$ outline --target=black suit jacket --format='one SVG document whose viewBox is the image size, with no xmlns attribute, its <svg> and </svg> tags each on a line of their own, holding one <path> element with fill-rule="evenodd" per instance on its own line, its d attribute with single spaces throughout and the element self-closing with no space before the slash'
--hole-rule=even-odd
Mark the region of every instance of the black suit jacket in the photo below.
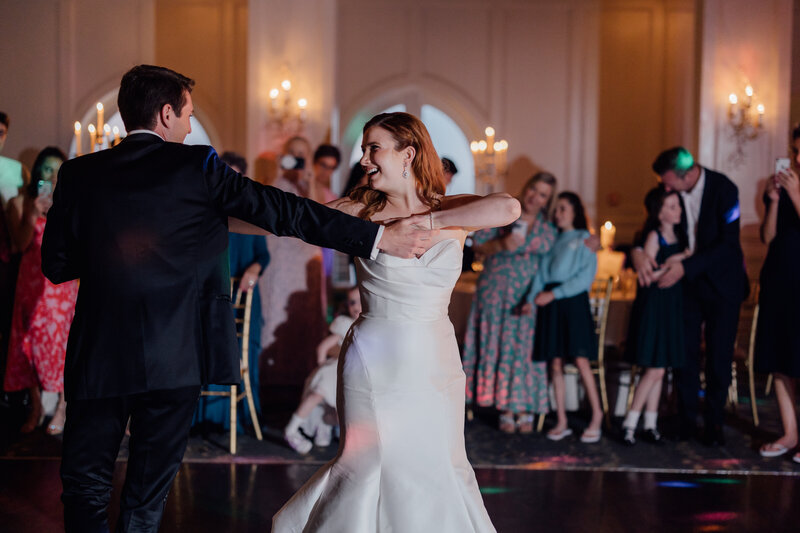
<svg viewBox="0 0 800 533">
<path fill-rule="evenodd" d="M 736 305 L 742 302 L 749 288 L 744 265 L 743 254 L 740 242 L 740 207 L 737 187 L 733 182 L 721 173 L 705 168 L 705 184 L 696 232 L 696 242 L 694 254 L 683 261 L 685 272 L 685 279 L 706 294 L 712 294 L 711 289 L 720 297 Z"/>
<path fill-rule="evenodd" d="M 379 226 L 254 182 L 228 168 L 210 146 L 194 146 L 165 142 L 153 134 L 132 134 L 114 148 L 68 161 L 62 164 L 42 243 L 42 270 L 54 284 L 80 278 L 80 289 L 66 354 L 65 387 L 67 399 L 94 399 L 211 383 L 227 384 L 240 382 L 238 350 L 230 301 L 227 224 L 229 215 L 253 223 L 273 233 L 298 237 L 308 242 L 365 257 L 370 254 Z"/>
</svg>

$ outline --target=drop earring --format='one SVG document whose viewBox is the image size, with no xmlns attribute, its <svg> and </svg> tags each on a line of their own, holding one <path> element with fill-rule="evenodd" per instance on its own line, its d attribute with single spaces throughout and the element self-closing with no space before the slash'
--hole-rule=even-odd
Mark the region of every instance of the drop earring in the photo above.
<svg viewBox="0 0 800 533">
<path fill-rule="evenodd" d="M 404 179 L 407 179 L 408 177 L 408 172 L 406 167 L 407 165 L 407 163 L 404 163 L 404 169 L 402 175 Z"/>
</svg>

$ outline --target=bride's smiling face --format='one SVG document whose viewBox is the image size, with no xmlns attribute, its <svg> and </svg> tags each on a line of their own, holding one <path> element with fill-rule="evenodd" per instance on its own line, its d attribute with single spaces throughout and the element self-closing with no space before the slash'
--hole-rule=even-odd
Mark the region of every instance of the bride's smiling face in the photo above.
<svg viewBox="0 0 800 533">
<path fill-rule="evenodd" d="M 412 170 L 413 148 L 406 148 L 399 151 L 395 149 L 396 141 L 388 131 L 378 126 L 370 128 L 365 134 L 362 144 L 363 155 L 360 163 L 374 189 L 386 192 L 390 190 L 402 188 L 407 180 L 402 177 L 404 169 L 408 171 L 408 181 L 413 179 Z"/>
</svg>

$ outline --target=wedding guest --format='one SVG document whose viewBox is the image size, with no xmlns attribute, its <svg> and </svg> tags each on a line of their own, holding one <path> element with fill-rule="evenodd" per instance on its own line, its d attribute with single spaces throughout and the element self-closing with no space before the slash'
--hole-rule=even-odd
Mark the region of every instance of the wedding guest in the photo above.
<svg viewBox="0 0 800 533">
<path fill-rule="evenodd" d="M 312 189 L 310 195 L 313 200 L 323 203 L 331 202 L 337 198 L 330 188 L 331 182 L 331 177 L 338 167 L 341 159 L 341 155 L 339 149 L 335 146 L 328 144 L 322 144 L 315 150 L 313 158 L 313 176 L 311 184 Z M 333 267 L 334 250 L 326 248 L 322 249 L 323 264 L 325 275 L 326 290 L 330 291 L 330 278 Z M 332 295 L 326 294 L 326 301 Z"/>
<path fill-rule="evenodd" d="M 298 453 L 305 454 L 311 450 L 312 444 L 300 431 L 313 438 L 313 444 L 324 448 L 331 443 L 333 425 L 326 423 L 326 418 L 336 418 L 336 403 L 337 371 L 339 350 L 349 329 L 361 313 L 361 302 L 358 287 L 352 287 L 347 291 L 346 312 L 338 315 L 329 326 L 330 334 L 321 341 L 316 350 L 318 366 L 307 380 L 304 389 L 301 402 L 284 431 L 284 435 L 289 445 Z"/>
<path fill-rule="evenodd" d="M 263 326 L 261 331 L 262 361 L 270 370 L 261 374 L 262 384 L 301 385 L 308 374 L 316 367 L 314 354 L 316 347 L 325 335 L 326 327 L 326 290 L 321 248 L 296 239 L 285 239 L 268 233 L 266 240 L 271 260 L 259 279 L 258 286 L 262 301 Z M 308 197 L 312 177 L 306 163 L 311 160 L 311 146 L 305 138 L 297 136 L 286 141 L 281 159 L 282 173 L 273 185 L 277 188 L 302 197 Z"/>
<path fill-rule="evenodd" d="M 635 365 L 646 369 L 638 384 L 630 407 L 623 422 L 623 440 L 626 445 L 636 444 L 635 433 L 641 413 L 645 406 L 643 439 L 652 443 L 661 443 L 661 435 L 657 428 L 658 409 L 665 367 L 682 368 L 685 355 L 684 331 L 681 316 L 683 308 L 683 288 L 679 285 L 661 289 L 655 285 L 639 287 L 632 308 L 626 347 L 626 358 Z M 659 186 L 649 191 L 645 199 L 648 215 L 641 233 L 645 237 L 644 252 L 659 265 L 664 264 L 671 256 L 681 260 L 688 257 L 688 238 L 682 225 L 682 211 L 679 193 L 667 190 Z"/>
<path fill-rule="evenodd" d="M 450 159 L 446 157 L 442 157 L 443 173 L 444 180 L 447 187 L 452 181 L 454 175 L 458 172 L 458 170 L 454 162 Z"/>
<path fill-rule="evenodd" d="M 737 186 L 724 175 L 696 164 L 690 152 L 682 147 L 675 147 L 660 153 L 651 166 L 667 190 L 680 192 L 686 217 L 690 256 L 683 259 L 668 260 L 656 281 L 655 268 L 659 266 L 638 247 L 630 253 L 642 287 L 655 283 L 661 288 L 668 288 L 683 280 L 686 356 L 684 368 L 676 372 L 676 385 L 678 390 L 680 423 L 679 437 L 684 440 L 695 436 L 700 386 L 700 370 L 701 334 L 705 335 L 705 425 L 702 440 L 708 446 L 724 445 L 724 408 L 731 377 L 731 365 L 740 306 L 749 288 L 740 241 L 740 211 Z"/>
<path fill-rule="evenodd" d="M 760 372 L 773 373 L 775 381 L 775 393 L 782 421 L 783 435 L 775 441 L 764 445 L 760 450 L 761 456 L 772 457 L 782 455 L 798 445 L 796 401 L 796 381 L 800 376 L 800 281 L 797 270 L 800 259 L 800 166 L 800 125 L 793 130 L 791 143 L 792 167 L 768 179 L 765 195 L 766 213 L 761 229 L 762 239 L 769 247 L 760 275 L 760 293 L 755 352 L 755 365 Z M 793 456 L 794 461 L 800 463 L 800 452 Z"/>
<path fill-rule="evenodd" d="M 59 168 L 66 158 L 59 148 L 47 147 L 39 153 L 34 163 L 31 182 L 23 192 L 9 202 L 8 220 L 14 245 L 22 252 L 15 296 L 6 372 L 4 378 L 4 391 L 29 390 L 32 402 L 31 411 L 20 431 L 26 433 L 33 431 L 42 420 L 41 390 L 59 393 L 57 408 L 47 428 L 49 435 L 60 434 L 63 430 L 66 414 L 63 377 L 68 335 L 75 309 L 78 287 L 77 280 L 55 285 L 45 278 L 41 265 L 41 245 L 48 211 L 52 203 L 52 191 L 56 184 Z"/>
<path fill-rule="evenodd" d="M 4 209 L 9 200 L 17 196 L 25 182 L 24 177 L 24 171 L 20 162 L 4 156 L 0 156 L 0 200 Z M 10 122 L 8 115 L 4 112 L 0 112 L 0 152 L 2 152 L 8 137 Z"/>
<path fill-rule="evenodd" d="M 346 183 L 342 191 L 341 197 L 347 197 L 351 191 L 360 186 L 366 185 L 367 181 L 367 176 L 359 162 L 356 162 L 352 167 Z"/>
<path fill-rule="evenodd" d="M 522 206 L 522 214 L 514 224 L 505 227 L 478 231 L 473 236 L 473 249 L 485 257 L 472 304 L 464 341 L 462 361 L 466 379 L 466 404 L 493 407 L 500 411 L 499 429 L 507 433 L 519 432 L 530 433 L 533 429 L 533 413 L 546 413 L 548 409 L 547 374 L 545 363 L 533 362 L 530 357 L 533 350 L 536 316 L 521 315 L 520 310 L 531 287 L 532 282 L 540 267 L 541 257 L 550 250 L 555 240 L 555 227 L 547 220 L 557 180 L 552 174 L 541 172 L 533 176 L 523 187 L 518 197 Z"/>
<path fill-rule="evenodd" d="M 563 368 L 564 362 L 573 362 L 578 369 L 592 410 L 591 421 L 579 440 L 585 443 L 596 443 L 601 439 L 603 413 L 597 388 L 589 361 L 597 359 L 597 342 L 588 293 L 597 269 L 597 256 L 584 243 L 589 236 L 587 219 L 584 207 L 578 195 L 572 192 L 563 192 L 558 195 L 554 213 L 554 220 L 559 232 L 555 242 L 549 252 L 543 259 L 535 281 L 534 289 L 530 292 L 524 312 L 529 313 L 535 304 L 538 308 L 536 343 L 533 352 L 533 360 L 549 362 L 557 412 L 557 425 L 546 434 L 548 439 L 558 441 L 573 433 L 567 425 Z"/>
<path fill-rule="evenodd" d="M 260 334 L 263 321 L 260 293 L 256 284 L 262 271 L 268 265 L 270 258 L 264 235 L 247 235 L 229 232 L 228 237 L 228 251 L 231 276 L 240 278 L 238 286 L 240 290 L 253 293 L 251 305 L 249 346 L 248 351 L 249 357 L 248 362 L 252 394 L 257 414 L 261 415 L 259 377 L 259 358 L 261 351 L 261 341 Z M 203 396 L 198 406 L 193 424 L 207 424 L 220 425 L 227 430 L 230 426 L 229 398 L 218 396 Z M 236 152 L 226 151 L 219 158 L 236 172 L 246 175 L 248 165 L 246 159 Z M 242 419 L 249 420 L 249 408 L 246 401 L 241 403 L 243 411 L 237 418 L 237 432 L 243 432 Z M 209 385 L 206 390 L 229 390 L 228 386 Z"/>
</svg>

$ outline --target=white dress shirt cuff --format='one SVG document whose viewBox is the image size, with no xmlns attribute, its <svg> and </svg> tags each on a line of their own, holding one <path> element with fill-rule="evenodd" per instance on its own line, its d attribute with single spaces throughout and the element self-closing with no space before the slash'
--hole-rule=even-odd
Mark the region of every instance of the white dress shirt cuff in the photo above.
<svg viewBox="0 0 800 533">
<path fill-rule="evenodd" d="M 385 226 L 380 225 L 374 242 L 370 256 L 370 260 L 375 260 L 379 253 L 378 244 L 384 232 Z"/>
</svg>

